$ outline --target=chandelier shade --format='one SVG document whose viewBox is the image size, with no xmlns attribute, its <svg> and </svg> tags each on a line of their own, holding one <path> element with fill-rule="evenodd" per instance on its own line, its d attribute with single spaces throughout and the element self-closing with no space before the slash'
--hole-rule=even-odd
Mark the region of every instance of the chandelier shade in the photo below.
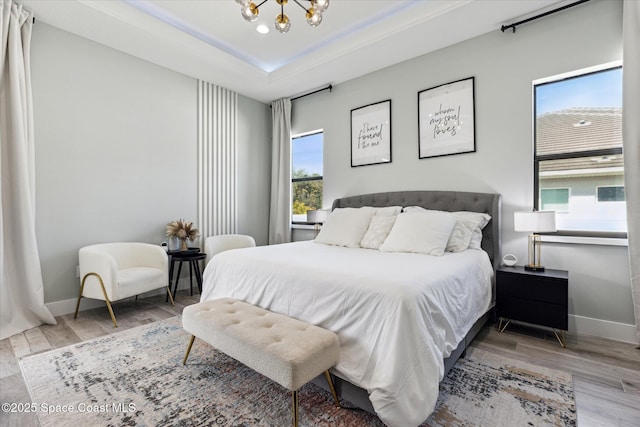
<svg viewBox="0 0 640 427">
<path fill-rule="evenodd" d="M 305 11 L 305 16 L 308 24 L 312 27 L 316 27 L 320 25 L 323 18 L 323 14 L 329 7 L 330 0 L 292 0 Z M 257 4 L 251 0 L 235 0 L 241 7 L 241 15 L 247 22 L 252 22 L 258 19 L 259 12 L 259 8 L 269 0 L 263 0 Z M 280 7 L 280 12 L 275 18 L 274 24 L 275 29 L 281 33 L 286 33 L 291 29 L 291 23 L 289 18 L 284 12 L 284 7 L 290 0 L 274 0 Z"/>
</svg>

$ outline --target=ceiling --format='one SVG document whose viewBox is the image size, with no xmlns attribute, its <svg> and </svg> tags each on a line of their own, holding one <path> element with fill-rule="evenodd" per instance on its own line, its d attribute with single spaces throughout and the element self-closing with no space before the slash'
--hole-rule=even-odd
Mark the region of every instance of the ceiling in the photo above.
<svg viewBox="0 0 640 427">
<path fill-rule="evenodd" d="M 291 0 L 284 9 L 291 21 L 291 31 L 282 35 L 272 27 L 279 8 L 274 0 L 269 0 L 260 7 L 259 19 L 251 24 L 242 18 L 240 5 L 233 0 L 20 0 L 23 5 L 34 12 L 36 22 L 43 22 L 178 72 L 222 86 L 265 103 L 281 97 L 291 97 L 354 78 L 500 28 L 501 24 L 507 24 L 566 3 L 558 0 L 332 0 L 320 26 L 313 28 L 306 23 L 303 10 Z M 255 29 L 262 22 L 272 30 L 267 34 L 259 34 Z"/>
</svg>

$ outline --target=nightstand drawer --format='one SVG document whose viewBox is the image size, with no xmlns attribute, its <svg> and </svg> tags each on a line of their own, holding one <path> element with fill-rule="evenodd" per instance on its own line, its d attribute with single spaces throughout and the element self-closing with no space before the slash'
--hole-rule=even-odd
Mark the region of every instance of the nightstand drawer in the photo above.
<svg viewBox="0 0 640 427">
<path fill-rule="evenodd" d="M 498 289 L 497 293 L 500 295 L 562 305 L 567 305 L 568 301 L 568 296 L 567 279 L 545 276 L 522 274 L 516 272 L 498 271 L 497 284 Z"/>
<path fill-rule="evenodd" d="M 498 294 L 497 305 L 498 316 L 558 329 L 568 330 L 568 314 L 566 305 L 552 304 L 544 302 L 502 295 Z"/>
</svg>

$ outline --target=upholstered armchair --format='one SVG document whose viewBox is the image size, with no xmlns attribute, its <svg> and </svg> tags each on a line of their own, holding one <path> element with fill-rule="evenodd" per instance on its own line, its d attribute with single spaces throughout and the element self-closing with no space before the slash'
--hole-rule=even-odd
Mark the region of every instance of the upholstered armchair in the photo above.
<svg viewBox="0 0 640 427">
<path fill-rule="evenodd" d="M 161 288 L 167 289 L 172 306 L 174 302 L 168 287 L 168 256 L 161 246 L 146 243 L 128 242 L 96 244 L 84 247 L 79 250 L 79 264 L 81 283 L 75 314 L 77 319 L 81 297 L 104 300 L 110 313 L 114 326 L 117 327 L 116 319 L 112 308 L 111 302 L 138 295 L 153 290 Z"/>
<path fill-rule="evenodd" d="M 220 235 L 210 236 L 205 239 L 205 252 L 207 255 L 205 266 L 215 254 L 228 250 L 256 246 L 254 238 L 248 235 L 232 234 Z"/>
</svg>

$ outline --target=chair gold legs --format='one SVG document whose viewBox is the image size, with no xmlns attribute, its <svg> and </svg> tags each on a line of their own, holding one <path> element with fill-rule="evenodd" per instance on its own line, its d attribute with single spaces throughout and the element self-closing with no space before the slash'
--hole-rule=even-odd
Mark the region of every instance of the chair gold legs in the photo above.
<svg viewBox="0 0 640 427">
<path fill-rule="evenodd" d="M 338 396 L 337 395 L 329 370 L 326 370 L 324 374 L 331 391 L 336 407 L 340 408 L 341 407 Z"/>
<path fill-rule="evenodd" d="M 114 327 L 117 327 L 116 319 L 101 276 L 99 274 L 92 272 L 93 273 L 88 273 L 83 277 L 77 302 L 76 307 L 74 318 L 77 318 L 79 310 L 81 298 L 83 297 L 83 292 L 85 284 L 86 279 L 90 276 L 95 276 L 98 280 L 102 290 L 105 302 L 109 311 Z M 169 287 L 169 286 L 166 287 L 168 295 L 171 302 L 172 306 L 175 306 L 175 303 Z M 138 297 L 136 294 L 136 301 Z"/>
<path fill-rule="evenodd" d="M 299 395 L 298 390 L 294 390 L 296 391 L 292 391 L 292 415 L 293 427 L 298 427 L 298 420 L 299 414 L 298 415 L 299 404 L 298 406 L 299 399 Z"/>
<path fill-rule="evenodd" d="M 82 279 L 80 291 L 76 307 L 74 318 L 77 318 L 80 304 L 80 300 L 81 300 L 86 279 L 90 276 L 95 276 L 98 280 L 102 290 L 106 304 L 110 314 L 114 327 L 117 327 L 117 322 L 104 285 L 102 279 L 100 275 L 92 272 L 93 273 L 87 273 Z"/>
<path fill-rule="evenodd" d="M 185 365 L 193 345 L 195 338 L 196 338 L 195 335 L 192 335 L 186 351 L 185 355 L 183 359 L 183 365 Z"/>
<path fill-rule="evenodd" d="M 168 285 L 167 288 L 167 290 L 168 296 L 170 300 L 172 306 L 175 306 L 174 300 L 170 289 Z"/>
<path fill-rule="evenodd" d="M 111 305 L 109 300 L 106 297 L 106 292 L 105 295 L 105 301 L 108 309 L 110 313 L 111 318 L 115 328 L 116 327 L 117 327 L 116 319 Z"/>
</svg>

